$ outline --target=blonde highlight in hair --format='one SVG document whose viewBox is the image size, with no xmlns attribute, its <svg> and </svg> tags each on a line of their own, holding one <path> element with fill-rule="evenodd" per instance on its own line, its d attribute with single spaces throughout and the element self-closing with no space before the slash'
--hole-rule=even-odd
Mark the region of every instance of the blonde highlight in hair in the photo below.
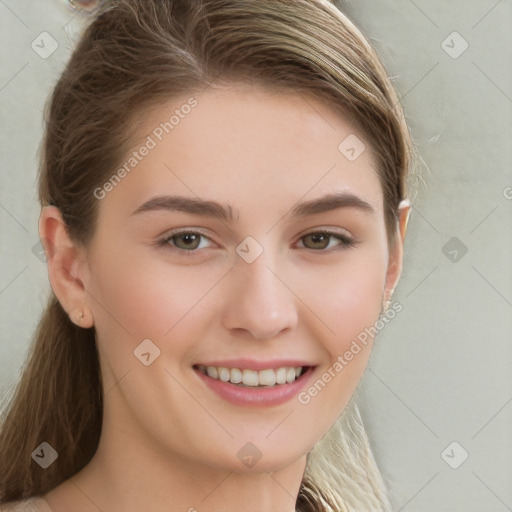
<svg viewBox="0 0 512 512">
<path fill-rule="evenodd" d="M 392 512 L 385 484 L 374 458 L 356 401 L 351 400 L 333 426 L 308 455 L 307 465 L 299 496 L 299 506 L 296 512 L 352 512 L 364 510 L 370 512 Z"/>
<path fill-rule="evenodd" d="M 396 234 L 399 202 L 407 198 L 406 180 L 412 161 L 411 140 L 401 106 L 377 54 L 355 25 L 331 2 L 325 0 L 117 0 L 107 4 L 86 29 L 57 84 L 47 105 L 45 134 L 42 146 L 39 180 L 40 204 L 58 206 L 72 239 L 87 245 L 96 230 L 98 203 L 92 192 L 110 177 L 129 150 L 137 119 L 148 109 L 183 93 L 190 95 L 214 84 L 239 82 L 285 92 L 310 94 L 347 118 L 364 136 L 373 149 L 383 193 L 388 239 Z M 102 420 L 102 386 L 94 330 L 81 329 L 72 324 L 53 294 L 38 327 L 20 383 L 2 415 L 0 431 L 0 504 L 46 493 L 84 467 L 97 450 Z M 351 401 L 333 427 L 311 452 L 296 506 L 299 512 L 390 511 L 383 480 L 375 463 L 357 406 Z M 44 471 L 31 461 L 30 453 L 42 440 L 59 445 L 59 463 Z"/>
</svg>

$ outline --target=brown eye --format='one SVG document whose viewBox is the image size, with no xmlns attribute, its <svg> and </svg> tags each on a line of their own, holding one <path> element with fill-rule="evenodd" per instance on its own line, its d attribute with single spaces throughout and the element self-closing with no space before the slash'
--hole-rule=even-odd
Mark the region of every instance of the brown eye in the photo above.
<svg viewBox="0 0 512 512">
<path fill-rule="evenodd" d="M 171 236 L 166 240 L 168 241 L 172 240 L 173 244 L 180 249 L 188 250 L 192 250 L 197 249 L 200 243 L 202 235 L 195 233 L 182 233 L 180 234 Z"/>
<path fill-rule="evenodd" d="M 199 231 L 180 230 L 182 231 L 178 231 L 170 232 L 165 236 L 156 242 L 157 246 L 180 255 L 185 255 L 188 257 L 199 256 L 203 255 L 203 250 L 214 248 L 215 244 L 210 237 Z"/>
<path fill-rule="evenodd" d="M 302 242 L 307 249 L 321 250 L 334 248 L 341 249 L 354 246 L 356 242 L 345 235 L 323 231 L 318 232 L 313 232 L 306 235 L 301 238 Z"/>
<path fill-rule="evenodd" d="M 312 233 L 307 235 L 302 238 L 304 244 L 307 248 L 314 249 L 325 249 L 329 244 L 332 235 L 324 233 Z"/>
</svg>

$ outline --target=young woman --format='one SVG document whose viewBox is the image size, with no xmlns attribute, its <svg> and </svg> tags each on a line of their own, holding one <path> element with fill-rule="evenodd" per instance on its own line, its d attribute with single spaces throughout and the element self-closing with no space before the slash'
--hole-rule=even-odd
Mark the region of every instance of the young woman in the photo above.
<svg viewBox="0 0 512 512">
<path fill-rule="evenodd" d="M 42 207 L 39 227 L 53 292 L 40 323 L 20 384 L 3 416 L 0 443 L 0 502 L 3 510 L 200 512 L 387 511 L 391 508 L 353 397 L 370 355 L 376 324 L 389 311 L 391 296 L 401 271 L 403 244 L 409 210 L 406 182 L 412 154 L 408 130 L 397 97 L 375 52 L 355 26 L 328 0 L 121 0 L 106 6 L 84 33 L 50 99 L 38 188 Z"/>
</svg>

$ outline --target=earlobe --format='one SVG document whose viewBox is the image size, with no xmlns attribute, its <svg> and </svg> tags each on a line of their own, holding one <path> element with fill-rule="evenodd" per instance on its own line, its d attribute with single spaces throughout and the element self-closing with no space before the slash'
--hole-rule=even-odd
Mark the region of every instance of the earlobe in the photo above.
<svg viewBox="0 0 512 512">
<path fill-rule="evenodd" d="M 75 243 L 70 237 L 66 226 L 59 209 L 54 206 L 45 206 L 41 212 L 39 220 L 39 235 L 45 251 L 49 278 L 52 289 L 63 308 L 70 317 L 72 322 L 81 327 L 87 328 L 93 325 L 92 313 L 87 307 L 87 292 L 84 285 L 82 271 L 84 260 L 82 247 Z"/>
<path fill-rule="evenodd" d="M 88 309 L 84 307 L 83 309 L 75 312 L 69 315 L 71 320 L 80 327 L 85 328 L 89 328 L 94 325 L 94 321 L 92 315 Z"/>
</svg>

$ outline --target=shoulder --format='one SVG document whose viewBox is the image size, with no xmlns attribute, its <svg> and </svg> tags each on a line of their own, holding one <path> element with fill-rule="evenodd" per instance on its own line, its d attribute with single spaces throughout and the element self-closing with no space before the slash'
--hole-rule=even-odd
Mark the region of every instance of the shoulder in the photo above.
<svg viewBox="0 0 512 512">
<path fill-rule="evenodd" d="M 17 501 L 8 503 L 0 506 L 0 512 L 52 512 L 52 510 L 49 506 L 47 502 L 43 499 L 39 497 L 34 497 L 25 500 Z"/>
</svg>

